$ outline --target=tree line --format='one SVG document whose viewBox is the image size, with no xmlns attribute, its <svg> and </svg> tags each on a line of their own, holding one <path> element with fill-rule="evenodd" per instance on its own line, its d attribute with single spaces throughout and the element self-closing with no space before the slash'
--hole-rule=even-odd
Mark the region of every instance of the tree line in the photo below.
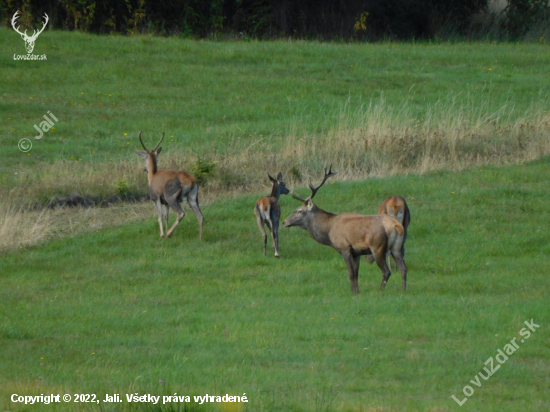
<svg viewBox="0 0 550 412">
<path fill-rule="evenodd" d="M 18 10 L 22 13 L 18 20 L 23 29 L 36 27 L 44 13 L 48 13 L 50 27 L 68 30 L 77 30 L 102 34 L 117 33 L 123 34 L 152 33 L 163 35 L 182 35 L 194 37 L 228 36 L 262 38 L 355 39 L 359 40 L 450 38 L 454 36 L 478 37 L 490 34 L 513 39 L 518 38 L 535 29 L 547 30 L 550 15 L 549 0 L 509 0 L 505 9 L 497 13 L 489 11 L 489 0 L 44 0 L 0 0 L 0 18 L 4 25 L 10 26 L 13 14 Z"/>
</svg>

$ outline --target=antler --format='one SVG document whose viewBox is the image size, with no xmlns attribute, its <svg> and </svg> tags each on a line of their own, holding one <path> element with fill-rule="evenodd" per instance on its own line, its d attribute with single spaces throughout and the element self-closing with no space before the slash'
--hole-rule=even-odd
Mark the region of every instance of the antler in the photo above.
<svg viewBox="0 0 550 412">
<path fill-rule="evenodd" d="M 163 140 L 165 135 L 164 131 L 163 134 L 161 138 L 153 150 L 154 152 L 157 149 Z"/>
<path fill-rule="evenodd" d="M 145 151 L 149 152 L 146 148 L 142 140 L 141 136 L 142 132 L 140 130 L 139 135 L 139 139 L 141 144 Z"/>
<path fill-rule="evenodd" d="M 331 163 L 328 174 L 325 166 L 325 175 L 323 180 L 319 186 L 315 187 L 311 184 L 311 181 L 309 184 L 310 190 L 311 188 L 312 193 L 309 198 L 311 200 L 315 195 L 319 188 L 325 183 L 328 178 L 336 174 L 331 171 L 332 164 Z"/>
<path fill-rule="evenodd" d="M 149 151 L 145 146 L 142 140 L 141 135 L 142 132 L 140 130 L 139 135 L 139 139 L 141 144 L 145 151 L 147 151 L 149 154 Z M 155 151 L 159 146 L 163 140 L 164 138 L 165 133 L 163 131 L 163 134 L 161 138 L 155 147 L 152 151 Z"/>
<path fill-rule="evenodd" d="M 298 200 L 304 202 L 302 203 L 306 203 L 312 199 L 321 186 L 325 183 L 328 178 L 338 173 L 332 172 L 331 167 L 332 169 L 332 163 L 329 168 L 328 174 L 325 166 L 325 175 L 321 184 L 316 187 L 314 187 L 311 183 L 310 181 L 309 185 L 310 189 L 311 189 L 312 193 L 307 199 L 304 199 L 297 195 L 293 193 L 292 194 L 293 197 Z"/>
<path fill-rule="evenodd" d="M 292 193 L 292 196 L 296 199 L 303 202 L 304 203 L 308 202 L 307 201 L 307 200 L 302 198 L 294 193 Z"/>
<path fill-rule="evenodd" d="M 33 31 L 33 36 L 32 34 L 31 39 L 36 39 L 40 33 L 44 30 L 49 20 L 49 18 L 47 14 L 45 12 L 45 21 L 41 30 L 39 30 L 36 34 L 36 30 Z"/>
<path fill-rule="evenodd" d="M 16 21 L 19 16 L 18 15 L 19 11 L 16 11 L 12 18 L 11 22 L 12 26 L 16 32 L 20 34 L 22 36 L 28 37 L 25 29 L 25 32 L 23 33 L 18 30 L 20 28 L 15 26 Z"/>
</svg>

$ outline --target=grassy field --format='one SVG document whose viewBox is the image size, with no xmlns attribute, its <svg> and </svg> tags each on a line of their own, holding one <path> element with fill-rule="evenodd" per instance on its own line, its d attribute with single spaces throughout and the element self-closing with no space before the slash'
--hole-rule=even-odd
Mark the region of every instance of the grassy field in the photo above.
<svg viewBox="0 0 550 412">
<path fill-rule="evenodd" d="M 337 144 L 347 141 L 356 150 L 356 139 L 364 153 L 364 141 L 386 133 L 398 137 L 421 135 L 429 131 L 449 132 L 453 129 L 478 127 L 477 132 L 483 132 L 482 123 L 504 128 L 518 126 L 543 127 L 536 122 L 548 121 L 550 77 L 546 68 L 550 62 L 550 50 L 547 44 L 362 44 L 294 42 L 213 42 L 147 37 L 100 37 L 76 33 L 44 32 L 34 52 L 47 54 L 48 61 L 25 62 L 13 61 L 12 54 L 22 53 L 21 40 L 10 30 L 0 29 L 0 37 L 7 50 L 0 58 L 4 73 L 0 82 L 3 97 L 0 106 L 2 172 L 7 172 L 2 183 L 4 187 L 15 187 L 24 179 L 34 181 L 32 176 L 22 178 L 11 173 L 14 168 L 24 171 L 30 168 L 50 169 L 53 164 L 66 161 L 77 175 L 90 163 L 98 169 L 109 168 L 112 161 L 133 159 L 133 148 L 138 148 L 137 131 L 143 130 L 146 141 L 156 141 L 164 129 L 168 137 L 165 149 L 188 163 L 199 155 L 217 160 L 237 157 L 243 151 L 255 155 L 283 151 L 291 140 L 336 134 Z M 17 143 L 21 137 L 31 138 L 37 134 L 33 127 L 49 110 L 60 120 L 29 153 L 18 152 Z M 69 169 L 58 164 L 52 172 L 50 192 L 55 192 Z M 507 131 L 491 129 L 489 140 L 496 141 Z M 238 183 L 245 184 L 252 179 L 232 171 Z M 286 160 L 304 168 L 297 158 Z M 282 160 L 268 158 L 276 167 Z"/>
<path fill-rule="evenodd" d="M 114 222 L 143 218 L 141 209 L 112 214 L 103 221 L 93 212 L 67 214 L 43 208 L 50 203 L 75 192 L 97 204 L 119 198 L 136 199 L 146 193 L 146 180 L 134 151 L 141 148 L 136 135 L 143 129 L 145 141 L 151 146 L 166 131 L 160 168 L 184 168 L 195 173 L 211 168 L 202 191 L 203 202 L 219 196 L 267 190 L 265 171 L 283 171 L 290 184 L 303 185 L 327 163 L 333 163 L 340 172 L 338 179 L 351 180 L 443 169 L 461 170 L 474 165 L 515 163 L 532 160 L 550 152 L 550 75 L 550 49 L 547 44 L 443 43 L 383 43 L 379 44 L 296 42 L 218 42 L 185 40 L 174 38 L 100 36 L 50 31 L 41 34 L 34 52 L 47 54 L 47 61 L 15 61 L 12 55 L 24 52 L 22 40 L 10 29 L 0 28 L 0 39 L 6 50 L 0 57 L 2 72 L 0 80 L 0 249 L 12 249 L 63 234 L 76 234 L 84 228 L 109 226 Z M 38 141 L 34 127 L 49 110 L 60 121 Z M 21 138 L 32 140 L 33 149 L 25 154 L 16 147 Z"/>
<path fill-rule="evenodd" d="M 321 411 L 545 411 L 550 409 L 548 361 L 550 357 L 547 223 L 550 152 L 550 49 L 547 44 L 416 43 L 218 42 L 174 38 L 100 36 L 50 31 L 40 34 L 34 53 L 47 54 L 47 61 L 15 61 L 12 54 L 24 54 L 23 41 L 11 30 L 0 28 L 0 39 L 5 48 L 0 61 L 0 411 L 72 410 Z M 256 199 L 269 193 L 266 173 L 282 171 L 290 187 L 303 196 L 309 177 L 318 183 L 323 167 L 331 162 L 338 173 L 314 198 L 319 206 L 333 212 L 375 213 L 382 199 L 395 193 L 407 197 L 413 215 L 406 249 L 409 274 L 407 294 L 400 293 L 400 276 L 394 273 L 384 293 L 377 292 L 382 277 L 377 267 L 360 263 L 360 295 L 352 296 L 343 259 L 334 251 L 315 243 L 303 230 L 281 228 L 280 260 L 263 256 L 261 238 L 252 210 Z M 205 219 L 204 241 L 199 242 L 196 219 L 190 212 L 170 239 L 160 239 L 152 202 L 121 203 L 105 208 L 47 208 L 56 199 L 76 192 L 97 204 L 117 198 L 135 200 L 146 194 L 146 176 L 134 151 L 141 148 L 136 134 L 141 130 L 150 146 L 166 131 L 159 167 L 204 172 L 200 199 Z M 9 403 L 11 394 L 73 393 L 121 394 L 122 404 L 33 406 Z M 125 402 L 125 393 L 161 395 L 247 395 L 249 403 L 233 409 L 215 404 L 138 405 Z M 479 388 L 470 382 L 484 365 L 532 319 L 541 327 Z M 49 110 L 60 120 L 38 141 L 34 127 Z M 299 204 L 288 195 L 281 199 L 284 218 Z M 466 384 L 476 391 L 461 408 L 456 404 Z M 32 151 L 24 153 L 17 148 L 21 137 L 32 140 Z"/>
<path fill-rule="evenodd" d="M 550 252 L 544 220 L 547 213 L 550 158 L 525 165 L 477 168 L 459 173 L 443 172 L 344 183 L 328 182 L 316 196 L 316 204 L 332 212 L 373 213 L 387 194 L 400 193 L 408 199 L 413 215 L 406 247 L 409 270 L 408 293 L 400 293 L 400 276 L 394 273 L 384 293 L 377 292 L 381 277 L 379 269 L 361 262 L 359 295 L 352 296 L 344 262 L 336 252 L 318 244 L 300 229 L 281 229 L 281 260 L 262 254 L 261 238 L 251 210 L 256 197 L 251 195 L 218 200 L 203 209 L 206 219 L 204 240 L 199 243 L 196 219 L 188 214 L 171 239 L 159 239 L 156 219 L 62 240 L 4 255 L 0 261 L 0 397 L 4 410 L 51 410 L 51 406 L 24 407 L 6 402 L 11 394 L 70 393 L 123 394 L 136 392 L 162 395 L 247 394 L 246 411 L 546 411 L 550 406 L 548 363 L 550 349 L 547 257 Z M 540 327 L 481 388 L 477 388 L 462 409 L 449 397 L 463 398 L 462 388 L 508 343 L 532 317 Z M 151 410 L 125 401 L 119 405 L 102 404 L 102 410 Z M 281 198 L 284 218 L 300 203 L 287 196 Z M 61 405 L 60 410 L 97 410 L 96 406 Z M 187 410 L 220 410 L 216 404 L 196 408 L 192 400 Z M 160 407 L 155 410 L 185 410 L 174 405 Z"/>
</svg>

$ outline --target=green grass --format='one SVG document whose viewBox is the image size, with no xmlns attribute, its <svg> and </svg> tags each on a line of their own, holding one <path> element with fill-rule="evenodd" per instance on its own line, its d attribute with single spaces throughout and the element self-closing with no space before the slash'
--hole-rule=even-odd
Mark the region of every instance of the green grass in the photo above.
<svg viewBox="0 0 550 412">
<path fill-rule="evenodd" d="M 407 197 L 413 216 L 406 247 L 409 276 L 407 293 L 400 293 L 400 275 L 393 274 L 384 293 L 379 293 L 380 271 L 362 261 L 359 280 L 361 294 L 352 296 L 343 259 L 334 251 L 313 241 L 304 230 L 281 228 L 280 260 L 262 256 L 261 238 L 251 209 L 258 194 L 217 200 L 205 208 L 205 239 L 199 243 L 196 219 L 189 213 L 170 239 L 159 239 L 156 218 L 1 255 L 0 268 L 0 403 L 4 410 L 52 410 L 52 406 L 9 404 L 10 394 L 71 393 L 121 394 L 136 393 L 194 395 L 247 393 L 246 411 L 547 411 L 550 407 L 548 364 L 550 350 L 547 257 L 550 252 L 546 223 L 550 158 L 510 167 L 482 167 L 459 173 L 444 172 L 351 182 L 328 182 L 315 197 L 317 206 L 333 212 L 374 213 L 384 197 L 396 193 Z M 484 362 L 511 340 L 531 317 L 540 327 L 472 396 L 461 409 L 449 396 L 461 397 L 462 389 L 484 366 Z M 102 410 L 151 410 L 124 402 L 118 405 L 102 404 Z M 285 195 L 281 199 L 284 218 L 299 204 Z M 67 403 L 56 409 L 97 410 L 100 408 Z M 219 410 L 214 404 L 196 410 Z M 304 196 L 308 189 L 295 190 Z M 155 410 L 172 410 L 166 405 Z"/>
<path fill-rule="evenodd" d="M 519 162 L 549 153 L 550 51 L 547 44 L 425 43 L 210 42 L 144 36 L 126 37 L 47 31 L 38 38 L 34 53 L 48 55 L 48 61 L 13 61 L 13 54 L 24 54 L 23 42 L 12 30 L 0 28 L 5 53 L 0 56 L 0 230 L 10 235 L 25 232 L 15 241 L 0 239 L 13 250 L 0 254 L 0 410 L 151 410 L 151 405 L 119 404 L 49 406 L 9 404 L 10 394 L 83 393 L 149 393 L 155 395 L 248 394 L 247 411 L 545 411 L 550 409 L 548 362 L 550 352 L 547 267 L 548 159 L 502 168 L 482 166 L 455 173 L 470 164 Z M 409 274 L 407 294 L 400 293 L 400 277 L 394 273 L 384 294 L 377 291 L 382 277 L 377 267 L 360 263 L 360 295 L 352 296 L 344 262 L 336 252 L 318 244 L 298 229 L 281 229 L 280 261 L 262 254 L 261 238 L 252 210 L 267 171 L 289 175 L 299 194 L 310 175 L 317 181 L 324 163 L 334 162 L 338 180 L 394 174 L 392 178 L 328 182 L 315 199 L 318 206 L 333 212 L 374 213 L 382 200 L 393 193 L 407 197 L 413 218 L 406 247 Z M 205 239 L 199 243 L 196 219 L 190 212 L 169 240 L 160 239 L 153 204 L 148 220 L 26 247 L 48 223 L 49 210 L 37 208 L 54 196 L 75 192 L 92 196 L 146 192 L 142 163 L 134 157 L 138 130 L 151 145 L 166 131 L 161 168 L 194 168 L 200 158 L 219 175 L 204 187 Z M 453 400 L 484 366 L 532 317 L 541 327 L 460 409 Z M 60 121 L 38 142 L 33 127 L 50 110 Z M 58 220 L 73 222 L 70 212 L 56 211 L 38 241 L 58 232 Z M 111 221 L 122 222 L 136 209 L 103 211 Z M 26 155 L 16 148 L 22 136 L 33 140 L 33 150 Z M 281 199 L 284 218 L 298 205 L 288 196 Z M 218 197 L 226 190 L 254 192 L 236 197 Z M 218 405 L 191 405 L 186 410 L 219 410 Z M 419 174 L 436 168 L 454 170 Z M 156 410 L 178 410 L 174 404 Z"/>
<path fill-rule="evenodd" d="M 204 199 L 233 192 L 256 192 L 265 186 L 265 172 L 283 172 L 290 183 L 303 184 L 326 164 L 333 163 L 340 171 L 340 180 L 445 169 L 459 170 L 477 164 L 508 164 L 531 160 L 550 153 L 550 77 L 546 68 L 550 63 L 549 44 L 439 43 L 327 43 L 296 41 L 252 42 L 220 42 L 184 40 L 177 38 L 97 36 L 75 32 L 44 31 L 38 40 L 34 52 L 48 55 L 45 61 L 15 61 L 12 56 L 23 52 L 22 40 L 10 29 L 0 28 L 0 38 L 7 52 L 0 57 L 2 69 L 0 111 L 0 228 L 24 220 L 29 228 L 15 240 L 12 229 L 3 232 L 2 249 L 36 242 L 34 217 L 23 220 L 20 211 L 39 210 L 54 200 L 77 192 L 98 204 L 118 196 L 134 200 L 147 191 L 141 163 L 133 151 L 141 148 L 136 135 L 143 129 L 145 142 L 151 147 L 165 130 L 166 137 L 159 163 L 160 168 L 183 168 L 195 173 L 203 164 L 211 171 L 201 191 Z M 49 110 L 60 120 L 38 141 L 34 127 Z M 31 139 L 34 148 L 27 154 L 16 148 L 21 137 Z M 44 232 L 64 232 L 55 227 Z"/>
<path fill-rule="evenodd" d="M 354 108 L 383 99 L 389 111 L 407 104 L 412 118 L 422 120 L 434 107 L 443 106 L 459 113 L 463 110 L 495 115 L 505 108 L 512 120 L 521 118 L 530 110 L 548 111 L 550 78 L 546 69 L 550 63 L 550 50 L 547 44 L 445 44 L 385 43 L 377 44 L 294 42 L 221 42 L 182 40 L 177 38 L 98 36 L 73 32 L 45 31 L 37 40 L 35 53 L 48 55 L 46 61 L 14 61 L 12 55 L 24 53 L 22 40 L 10 29 L 0 28 L 0 39 L 6 50 L 0 57 L 2 99 L 0 103 L 1 171 L 10 175 L 13 168 L 73 159 L 98 162 L 131 158 L 134 148 L 140 148 L 136 133 L 143 129 L 146 142 L 155 142 L 163 130 L 175 140 L 167 143 L 169 149 L 204 155 L 223 154 L 230 150 L 235 138 L 242 136 L 244 148 L 262 135 L 277 149 L 283 144 L 282 135 L 323 133 L 340 125 L 343 106 L 348 102 Z M 32 139 L 36 133 L 33 127 L 49 109 L 60 121 L 39 141 Z M 34 146 L 30 156 L 17 151 L 17 143 L 21 137 L 31 138 Z"/>
</svg>

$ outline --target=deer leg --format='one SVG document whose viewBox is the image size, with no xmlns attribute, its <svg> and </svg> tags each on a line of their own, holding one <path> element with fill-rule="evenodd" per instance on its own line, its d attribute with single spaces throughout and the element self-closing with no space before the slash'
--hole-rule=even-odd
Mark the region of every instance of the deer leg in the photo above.
<svg viewBox="0 0 550 412">
<path fill-rule="evenodd" d="M 278 225 L 275 224 L 274 223 L 271 231 L 273 242 L 275 253 L 275 257 L 277 258 L 281 257 L 279 256 L 278 245 Z"/>
<path fill-rule="evenodd" d="M 165 206 L 165 214 L 166 226 L 166 230 L 168 230 L 169 224 L 169 213 L 170 207 L 167 203 Z"/>
<path fill-rule="evenodd" d="M 199 225 L 199 237 L 202 241 L 203 228 L 203 224 L 204 218 L 201 211 L 199 206 L 198 193 L 198 187 L 197 184 L 187 196 L 187 201 L 197 218 Z"/>
<path fill-rule="evenodd" d="M 406 231 L 402 238 L 397 238 L 395 243 L 391 247 L 391 256 L 393 256 L 396 266 L 395 270 L 399 269 L 402 279 L 402 291 L 405 292 L 406 288 L 406 283 L 407 273 L 408 269 L 404 260 L 405 250 L 404 246 L 406 237 Z"/>
<path fill-rule="evenodd" d="M 391 272 L 392 269 L 392 263 L 391 265 L 392 257 L 391 251 L 389 248 L 386 253 L 386 262 L 388 267 Z M 397 269 L 394 263 L 394 270 L 398 270 Z M 389 214 L 393 217 L 394 217 L 391 213 Z"/>
<path fill-rule="evenodd" d="M 276 243 L 275 231 L 274 222 L 272 221 L 272 217 L 271 215 L 267 215 L 264 221 L 264 222 L 268 227 L 270 231 L 273 243 L 273 247 L 275 251 L 275 257 L 279 257 L 278 255 L 278 251 Z M 264 255 L 265 253 L 265 242 L 264 244 Z"/>
<path fill-rule="evenodd" d="M 375 260 L 380 269 L 381 269 L 383 277 L 382 282 L 380 286 L 380 290 L 384 290 L 384 289 L 391 274 L 391 272 L 387 265 L 385 257 L 385 253 L 379 253 L 382 251 L 378 251 L 380 252 L 374 254 L 375 258 Z"/>
<path fill-rule="evenodd" d="M 401 274 L 402 278 L 402 291 L 405 292 L 406 290 L 406 285 L 407 273 L 408 269 L 405 262 L 404 257 L 405 252 L 404 247 L 404 240 L 400 247 L 396 250 L 392 251 L 392 255 Z"/>
<path fill-rule="evenodd" d="M 277 207 L 272 207 L 271 210 L 271 232 L 273 241 L 273 245 L 275 253 L 275 257 L 277 258 L 281 257 L 279 255 L 278 245 L 279 239 L 278 233 L 280 214 L 280 209 Z"/>
<path fill-rule="evenodd" d="M 171 207 L 176 211 L 177 215 L 178 215 L 176 220 L 172 226 L 168 231 L 166 237 L 170 237 L 172 233 L 177 226 L 183 218 L 185 215 L 185 213 L 182 208 L 178 201 L 174 199 L 171 199 L 170 202 Z"/>
<path fill-rule="evenodd" d="M 155 205 L 158 213 L 158 220 L 160 228 L 160 237 L 164 237 L 163 218 L 162 220 L 163 214 L 162 205 L 160 199 L 158 199 L 155 201 Z"/>
<path fill-rule="evenodd" d="M 268 228 L 270 232 L 272 238 L 274 250 L 275 248 L 274 231 L 273 225 L 272 221 L 268 218 L 267 217 L 264 221 L 265 224 Z M 265 250 L 265 246 L 264 244 L 264 248 Z M 267 243 L 267 240 L 266 241 Z M 264 253 L 265 255 L 265 252 Z"/>
<path fill-rule="evenodd" d="M 355 293 L 359 293 L 358 280 L 358 275 L 360 260 L 360 256 L 354 256 L 356 257 L 352 257 L 354 266 L 354 273 L 355 271 L 354 280 Z"/>
<path fill-rule="evenodd" d="M 375 262 L 375 259 L 373 254 L 371 253 L 365 255 L 365 262 L 371 264 Z"/>
<path fill-rule="evenodd" d="M 353 256 L 349 253 L 341 253 L 346 263 L 348 268 L 348 272 L 351 285 L 352 293 L 356 294 L 359 292 L 358 283 L 358 275 L 360 256 Z"/>
<path fill-rule="evenodd" d="M 403 257 L 399 255 L 400 256 L 394 256 L 394 257 L 396 264 L 400 271 L 402 278 L 402 291 L 404 292 L 406 291 L 406 287 L 407 273 L 408 269 L 405 262 Z"/>
<path fill-rule="evenodd" d="M 267 235 L 265 229 L 264 222 L 261 216 L 261 212 L 259 211 L 258 207 L 255 207 L 254 212 L 255 213 L 258 226 L 259 227 L 263 237 L 263 247 L 264 257 L 266 254 Z"/>
</svg>

